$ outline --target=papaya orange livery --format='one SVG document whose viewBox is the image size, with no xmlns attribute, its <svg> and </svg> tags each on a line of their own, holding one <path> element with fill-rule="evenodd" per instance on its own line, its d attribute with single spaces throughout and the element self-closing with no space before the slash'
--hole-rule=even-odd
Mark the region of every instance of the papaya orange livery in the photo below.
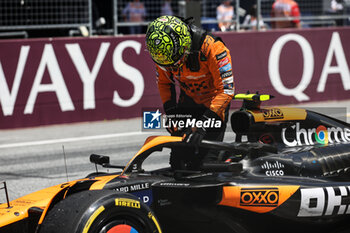
<svg viewBox="0 0 350 233">
<path fill-rule="evenodd" d="M 305 120 L 307 115 L 307 113 L 304 109 L 292 108 L 285 108 L 283 107 L 279 108 L 273 107 L 275 108 L 267 108 L 256 110 L 249 111 L 254 117 L 255 122 L 261 122 L 280 121 L 301 120 Z"/>
</svg>

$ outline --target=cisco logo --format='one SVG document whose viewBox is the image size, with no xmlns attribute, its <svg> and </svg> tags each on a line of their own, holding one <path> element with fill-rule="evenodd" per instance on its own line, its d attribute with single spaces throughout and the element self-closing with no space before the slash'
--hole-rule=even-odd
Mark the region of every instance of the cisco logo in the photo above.
<svg viewBox="0 0 350 233">
<path fill-rule="evenodd" d="M 283 168 L 284 170 L 284 165 L 281 163 L 277 161 L 276 161 L 273 163 L 266 161 L 265 163 L 261 165 L 261 167 L 264 171 L 265 169 L 265 175 L 268 176 L 284 176 L 285 172 L 284 174 Z"/>
</svg>

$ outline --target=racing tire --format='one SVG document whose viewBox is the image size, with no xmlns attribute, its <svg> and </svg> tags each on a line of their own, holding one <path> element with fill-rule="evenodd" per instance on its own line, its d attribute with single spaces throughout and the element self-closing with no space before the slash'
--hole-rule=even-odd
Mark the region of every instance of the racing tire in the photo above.
<svg viewBox="0 0 350 233">
<path fill-rule="evenodd" d="M 143 203 L 136 197 L 130 194 L 117 192 L 110 190 L 92 190 L 90 191 L 83 191 L 67 197 L 55 205 L 48 213 L 40 227 L 39 233 L 113 233 L 122 232 L 145 233 L 162 233 L 158 221 L 153 213 L 148 206 Z"/>
</svg>

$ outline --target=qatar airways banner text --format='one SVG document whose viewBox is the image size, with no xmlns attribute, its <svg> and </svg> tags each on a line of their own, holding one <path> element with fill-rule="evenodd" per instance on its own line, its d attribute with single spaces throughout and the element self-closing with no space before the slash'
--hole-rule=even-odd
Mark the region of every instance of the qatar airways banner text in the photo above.
<svg viewBox="0 0 350 233">
<path fill-rule="evenodd" d="M 0 42 L 0 128 L 11 128 L 74 122 L 117 119 L 122 118 L 141 117 L 143 107 L 160 107 L 161 103 L 156 83 L 154 65 L 146 50 L 143 36 L 111 37 L 66 39 L 4 40 Z M 258 91 L 277 96 L 270 104 L 283 104 L 310 101 L 350 99 L 350 29 L 346 28 L 238 33 L 219 34 L 231 52 L 237 92 Z"/>
<path fill-rule="evenodd" d="M 326 29 L 314 29 L 308 30 L 280 31 L 253 33 L 236 34 L 231 37 L 222 35 L 231 50 L 232 60 L 237 90 L 238 92 L 253 91 L 260 91 L 260 93 L 268 93 L 277 97 L 268 104 L 294 104 L 302 102 L 309 102 L 350 99 L 350 73 L 349 69 L 350 59 L 350 28 L 331 28 Z"/>
<path fill-rule="evenodd" d="M 109 37 L 107 38 L 73 39 L 54 39 L 24 40 L 0 42 L 0 99 L 1 105 L 0 128 L 10 128 L 52 124 L 74 122 L 136 117 L 141 116 L 141 107 L 146 106 L 161 106 L 156 83 L 154 66 L 145 49 L 143 37 Z"/>
</svg>

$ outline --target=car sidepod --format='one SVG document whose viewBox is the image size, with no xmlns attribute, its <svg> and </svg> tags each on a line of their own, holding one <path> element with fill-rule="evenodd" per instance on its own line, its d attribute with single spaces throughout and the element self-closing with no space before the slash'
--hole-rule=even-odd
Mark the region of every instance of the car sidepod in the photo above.
<svg viewBox="0 0 350 233">
<path fill-rule="evenodd" d="M 318 181 L 310 182 L 310 181 L 298 182 L 303 184 L 299 185 L 284 184 L 276 185 L 272 183 L 268 186 L 268 181 L 261 185 L 253 184 L 248 185 L 244 184 L 224 185 L 222 199 L 218 205 L 228 208 L 233 208 L 231 212 L 232 216 L 240 216 L 242 225 L 249 229 L 249 232 L 281 232 L 282 228 L 284 232 L 338 232 L 342 229 L 350 230 L 350 226 L 348 222 L 350 215 L 350 186 L 339 183 L 327 183 Z"/>
</svg>

